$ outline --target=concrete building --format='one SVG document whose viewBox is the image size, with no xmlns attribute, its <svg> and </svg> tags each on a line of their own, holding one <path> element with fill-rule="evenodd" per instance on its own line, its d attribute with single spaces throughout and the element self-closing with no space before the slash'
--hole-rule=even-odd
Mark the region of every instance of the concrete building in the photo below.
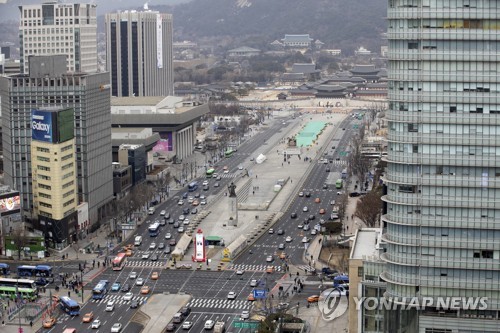
<svg viewBox="0 0 500 333">
<path fill-rule="evenodd" d="M 116 13 L 106 14 L 105 18 L 106 32 L 106 67 L 111 76 L 112 96 L 120 97 L 125 96 L 168 96 L 174 94 L 173 56 L 173 24 L 172 15 L 153 11 L 125 11 Z"/>
<path fill-rule="evenodd" d="M 29 74 L 21 74 L 0 78 L 0 88 L 2 119 L 2 139 L 4 159 L 4 182 L 21 193 L 23 214 L 30 219 L 36 219 L 32 214 L 34 207 L 33 203 L 31 157 L 30 151 L 31 139 L 31 110 L 40 108 L 57 107 L 73 108 L 75 113 L 76 162 L 78 186 L 78 203 L 87 202 L 89 206 L 89 218 L 92 224 L 97 220 L 103 206 L 112 199 L 111 138 L 111 127 L 109 77 L 107 73 L 84 74 L 84 73 L 66 73 L 66 56 L 49 56 L 29 57 Z"/>
<path fill-rule="evenodd" d="M 151 128 L 114 128 L 112 128 L 112 144 L 113 162 L 118 162 L 118 152 L 121 146 L 125 144 L 136 145 L 143 145 L 147 154 L 146 159 L 146 174 L 153 170 L 154 165 L 154 148 L 160 140 L 160 135 L 157 133 L 153 133 Z"/>
<path fill-rule="evenodd" d="M 380 258 L 380 254 L 383 253 L 383 246 L 381 242 L 381 229 L 377 228 L 364 228 L 357 230 L 351 250 L 349 261 L 349 304 L 356 304 L 354 298 L 361 299 L 364 297 L 374 297 L 381 300 L 385 291 L 385 283 L 380 279 L 380 275 L 383 271 L 385 267 L 385 263 Z M 366 333 L 380 333 L 384 332 L 383 312 L 379 309 L 369 310 L 361 306 L 358 310 L 356 306 L 349 306 L 348 310 L 349 318 L 349 332 Z"/>
<path fill-rule="evenodd" d="M 111 99 L 112 126 L 115 128 L 135 128 L 140 127 L 151 128 L 153 132 L 159 134 L 160 140 L 152 150 L 156 153 L 162 155 L 169 159 L 179 162 L 189 156 L 193 153 L 196 140 L 196 129 L 195 124 L 200 118 L 209 111 L 207 104 L 200 105 L 196 103 L 185 101 L 181 98 L 171 96 L 167 97 L 160 96 L 156 97 L 120 97 Z"/>
<path fill-rule="evenodd" d="M 500 140 L 500 98 L 498 94 L 500 59 L 499 50 L 495 47 L 500 39 L 496 26 L 500 5 L 495 1 L 412 1 L 389 1 L 388 16 L 388 90 L 389 107 L 386 116 L 388 123 L 388 165 L 383 179 L 386 185 L 383 221 L 383 238 L 387 243 L 387 252 L 381 257 L 388 263 L 381 277 L 387 282 L 386 297 L 399 306 L 400 311 L 388 312 L 384 319 L 386 332 L 500 332 L 500 223 Z M 487 309 L 469 308 L 460 302 L 457 308 L 438 307 L 436 301 L 444 297 L 487 297 Z M 402 308 L 413 297 L 429 297 L 435 304 L 420 310 Z"/>
<path fill-rule="evenodd" d="M 132 184 L 133 186 L 142 182 L 146 180 L 146 148 L 142 145 L 136 145 L 124 144 L 119 147 L 118 154 L 119 161 L 120 165 L 125 166 L 131 166 L 131 172 Z"/>
<path fill-rule="evenodd" d="M 51 1 L 42 4 L 24 5 L 19 6 L 21 16 L 19 30 L 21 65 L 21 70 L 24 74 L 28 74 L 28 58 L 32 56 L 53 55 L 66 55 L 67 71 L 77 73 L 81 72 L 92 73 L 97 72 L 97 27 L 96 4 L 66 3 Z"/>
<path fill-rule="evenodd" d="M 77 214 L 76 210 L 78 203 L 75 141 L 74 130 L 74 112 L 72 108 L 47 108 L 45 109 L 32 110 L 32 122 L 31 161 L 33 198 L 33 215 L 39 219 L 35 225 L 37 229 L 44 231 L 45 239 L 50 247 L 62 249 L 77 239 Z"/>
<path fill-rule="evenodd" d="M 309 34 L 305 34 L 297 35 L 286 34 L 284 38 L 282 39 L 281 40 L 282 44 L 284 47 L 295 48 L 307 48 L 311 47 L 311 44 L 313 40 L 310 36 Z"/>
<path fill-rule="evenodd" d="M 122 165 L 117 162 L 113 162 L 113 194 L 118 200 L 124 197 L 133 186 L 132 181 L 132 167 L 129 165 Z"/>
</svg>

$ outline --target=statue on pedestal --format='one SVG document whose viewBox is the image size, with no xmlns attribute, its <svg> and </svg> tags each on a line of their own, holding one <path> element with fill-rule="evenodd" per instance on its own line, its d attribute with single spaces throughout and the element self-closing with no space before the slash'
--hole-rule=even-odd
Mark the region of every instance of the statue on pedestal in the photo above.
<svg viewBox="0 0 500 333">
<path fill-rule="evenodd" d="M 236 197 L 236 191 L 235 193 L 236 186 L 232 181 L 229 186 L 228 184 L 229 197 Z"/>
</svg>

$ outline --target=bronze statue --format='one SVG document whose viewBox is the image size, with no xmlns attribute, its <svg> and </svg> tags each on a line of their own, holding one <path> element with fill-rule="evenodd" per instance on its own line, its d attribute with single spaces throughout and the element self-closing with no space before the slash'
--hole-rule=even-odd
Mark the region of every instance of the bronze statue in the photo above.
<svg viewBox="0 0 500 333">
<path fill-rule="evenodd" d="M 230 197 L 236 197 L 236 191 L 235 193 L 236 186 L 232 181 L 229 186 L 228 184 L 229 196 Z"/>
</svg>

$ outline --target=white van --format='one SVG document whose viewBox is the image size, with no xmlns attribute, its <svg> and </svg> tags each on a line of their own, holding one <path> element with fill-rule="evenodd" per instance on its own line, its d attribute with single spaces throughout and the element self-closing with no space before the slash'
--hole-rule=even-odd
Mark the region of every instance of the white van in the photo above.
<svg viewBox="0 0 500 333">
<path fill-rule="evenodd" d="M 150 207 L 148 210 L 148 214 L 151 215 L 153 215 L 154 214 L 156 209 L 154 208 L 156 207 Z"/>
<path fill-rule="evenodd" d="M 134 245 L 136 246 L 140 246 L 142 243 L 142 236 L 136 236 L 134 240 Z"/>
</svg>

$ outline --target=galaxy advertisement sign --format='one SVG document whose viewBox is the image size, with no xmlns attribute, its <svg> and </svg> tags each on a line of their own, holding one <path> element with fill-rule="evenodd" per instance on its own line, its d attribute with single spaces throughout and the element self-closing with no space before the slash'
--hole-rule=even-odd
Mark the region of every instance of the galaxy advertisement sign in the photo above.
<svg viewBox="0 0 500 333">
<path fill-rule="evenodd" d="M 32 110 L 32 119 L 31 123 L 32 133 L 32 139 L 34 140 L 47 142 L 52 143 L 54 142 L 53 137 L 53 117 L 54 113 L 40 110 Z"/>
</svg>

